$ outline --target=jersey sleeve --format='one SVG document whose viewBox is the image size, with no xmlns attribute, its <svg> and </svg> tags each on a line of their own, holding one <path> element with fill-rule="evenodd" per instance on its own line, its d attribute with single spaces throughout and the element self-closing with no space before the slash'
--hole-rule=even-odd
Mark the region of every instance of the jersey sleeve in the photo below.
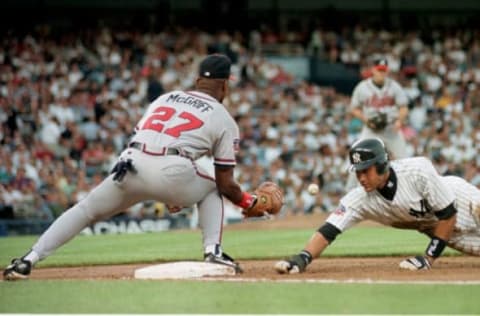
<svg viewBox="0 0 480 316">
<path fill-rule="evenodd" d="M 418 172 L 416 184 L 419 191 L 425 199 L 431 209 L 435 212 L 442 210 L 454 202 L 455 198 L 453 188 L 449 188 L 435 169 L 431 161 L 425 158 L 419 158 Z"/>
<path fill-rule="evenodd" d="M 354 189 L 348 193 L 345 197 L 341 199 L 340 203 L 336 210 L 331 213 L 325 221 L 333 225 L 338 228 L 342 232 L 348 229 L 357 223 L 362 221 L 365 219 L 360 209 L 361 208 L 357 208 L 352 204 L 356 201 L 360 202 L 359 198 Z M 358 204 L 359 206 L 362 204 Z"/>
<path fill-rule="evenodd" d="M 216 125 L 217 129 L 218 136 L 213 149 L 214 164 L 220 166 L 236 166 L 236 161 L 235 157 L 237 150 L 238 152 L 240 138 L 238 126 L 231 116 L 225 114 L 221 124 Z"/>
<path fill-rule="evenodd" d="M 353 108 L 357 108 L 361 106 L 362 104 L 361 98 L 361 94 L 363 82 L 360 82 L 354 89 L 354 91 L 353 91 L 350 103 L 350 106 L 353 110 Z"/>
</svg>

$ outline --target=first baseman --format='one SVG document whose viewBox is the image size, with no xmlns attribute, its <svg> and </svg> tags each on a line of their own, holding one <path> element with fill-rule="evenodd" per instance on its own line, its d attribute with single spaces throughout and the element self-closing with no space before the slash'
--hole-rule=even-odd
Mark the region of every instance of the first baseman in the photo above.
<svg viewBox="0 0 480 316">
<path fill-rule="evenodd" d="M 395 228 L 414 229 L 429 236 L 430 241 L 423 255 L 419 255 L 401 261 L 399 266 L 403 269 L 416 270 L 430 269 L 447 245 L 466 254 L 480 256 L 480 190 L 461 178 L 454 176 L 440 176 L 435 169 L 430 160 L 423 157 L 416 157 L 390 161 L 382 141 L 376 137 L 355 142 L 349 153 L 350 162 L 358 180 L 361 185 L 347 193 L 340 201 L 338 208 L 330 214 L 326 221 L 315 233 L 302 251 L 288 259 L 277 262 L 274 268 L 280 273 L 296 273 L 304 271 L 307 265 L 330 245 L 338 235 L 362 220 L 372 220 Z"/>
<path fill-rule="evenodd" d="M 172 206 L 172 210 L 197 203 L 199 211 L 199 223 L 203 235 L 204 257 L 206 261 L 229 265 L 238 270 L 238 264 L 221 250 L 221 245 L 224 208 L 222 195 L 246 210 L 255 203 L 255 196 L 243 191 L 234 179 L 233 170 L 236 163 L 235 156 L 239 143 L 239 130 L 235 121 L 221 103 L 228 93 L 231 63 L 228 57 L 217 54 L 206 56 L 200 65 L 194 91 L 175 91 L 164 94 L 151 103 L 143 117 L 136 126 L 135 133 L 128 146 L 120 155 L 117 163 L 109 176 L 82 200 L 62 214 L 40 237 L 29 252 L 21 258 L 13 260 L 3 273 L 5 280 L 11 280 L 27 278 L 34 264 L 48 256 L 94 222 L 110 217 L 143 200 L 158 200 Z M 214 156 L 215 178 L 210 177 L 206 171 L 194 162 L 208 151 Z"/>
</svg>

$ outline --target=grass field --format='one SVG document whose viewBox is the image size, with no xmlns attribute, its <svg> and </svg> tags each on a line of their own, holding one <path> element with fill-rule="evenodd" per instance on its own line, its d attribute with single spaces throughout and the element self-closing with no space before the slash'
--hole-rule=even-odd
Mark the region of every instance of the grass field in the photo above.
<svg viewBox="0 0 480 316">
<path fill-rule="evenodd" d="M 77 280 L 50 281 L 31 280 L 24 282 L 0 282 L 0 313 L 105 313 L 254 314 L 446 314 L 480 314 L 480 285 L 340 284 L 286 283 L 265 282 L 247 283 L 184 281 L 98 280 Z M 202 251 L 199 231 L 173 231 L 156 234 L 91 236 L 77 238 L 37 266 L 68 266 L 86 264 L 110 264 L 144 262 L 154 262 L 191 259 L 200 260 Z M 380 228 L 365 228 L 354 228 L 338 239 L 333 246 L 326 251 L 325 256 L 365 256 L 408 255 L 418 253 L 428 242 L 426 237 L 414 232 Z M 256 231 L 230 231 L 224 233 L 224 248 L 237 259 L 279 258 L 296 252 L 302 248 L 313 231 L 299 229 Z M 12 257 L 22 255 L 32 244 L 37 237 L 0 238 L 0 263 L 5 266 Z M 447 255 L 455 255 L 454 251 L 447 251 Z"/>
</svg>

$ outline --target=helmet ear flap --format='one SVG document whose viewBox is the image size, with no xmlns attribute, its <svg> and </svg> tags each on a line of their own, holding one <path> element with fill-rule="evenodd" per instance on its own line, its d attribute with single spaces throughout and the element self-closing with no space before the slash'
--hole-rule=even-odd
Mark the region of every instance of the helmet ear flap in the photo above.
<svg viewBox="0 0 480 316">
<path fill-rule="evenodd" d="M 382 174 L 386 173 L 389 167 L 389 165 L 388 161 L 385 162 L 376 164 L 376 169 L 377 173 L 381 175 Z"/>
</svg>

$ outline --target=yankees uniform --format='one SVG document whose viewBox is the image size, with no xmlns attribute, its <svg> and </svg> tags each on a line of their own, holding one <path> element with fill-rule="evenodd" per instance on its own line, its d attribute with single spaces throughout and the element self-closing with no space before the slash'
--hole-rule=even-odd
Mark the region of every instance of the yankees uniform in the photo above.
<svg viewBox="0 0 480 316">
<path fill-rule="evenodd" d="M 379 138 L 371 138 L 358 141 L 353 144 L 349 152 L 350 161 L 362 186 L 349 191 L 340 201 L 339 207 L 329 215 L 325 222 L 312 237 L 301 252 L 285 260 L 278 261 L 275 265 L 275 270 L 280 273 L 300 273 L 335 240 L 336 236 L 360 221 L 371 220 L 393 227 L 405 229 L 414 229 L 427 235 L 431 238 L 424 255 L 405 259 L 398 266 L 403 269 L 414 270 L 430 269 L 435 259 L 439 257 L 447 245 L 464 253 L 480 256 L 480 190 L 459 177 L 451 176 L 442 177 L 436 171 L 432 163 L 427 158 L 418 157 L 389 161 L 385 146 Z"/>
<path fill-rule="evenodd" d="M 377 190 L 367 193 L 361 186 L 354 189 L 341 199 L 339 207 L 325 220 L 342 232 L 346 230 L 356 223 L 365 220 L 372 220 L 392 227 L 406 229 L 414 229 L 432 237 L 432 232 L 439 219 L 435 213 L 444 209 L 453 202 L 457 211 L 457 218 L 453 234 L 447 242 L 448 246 L 464 253 L 480 256 L 480 190 L 461 178 L 454 176 L 440 177 L 428 159 L 421 157 L 400 159 L 391 162 L 391 172 L 387 188 L 392 191 L 394 195 L 392 200 L 387 199 Z"/>
<path fill-rule="evenodd" d="M 223 216 L 224 207 L 222 197 L 217 189 L 215 179 L 208 175 L 208 172 L 196 164 L 194 160 L 209 152 L 213 154 L 215 165 L 231 167 L 236 164 L 235 155 L 239 142 L 239 130 L 237 124 L 222 104 L 213 97 L 205 93 L 196 91 L 173 91 L 157 98 L 149 107 L 135 128 L 136 132 L 126 149 L 119 155 L 119 161 L 111 174 L 81 201 L 61 215 L 48 229 L 33 246 L 31 252 L 8 267 L 4 272 L 4 278 L 13 279 L 29 273 L 29 269 L 25 272 L 20 268 L 22 263 L 33 264 L 49 255 L 76 235 L 87 226 L 97 221 L 108 218 L 143 200 L 157 200 L 173 206 L 190 206 L 197 203 L 199 211 L 199 225 L 203 234 L 203 245 L 206 253 L 220 253 L 219 246 L 222 238 Z M 208 77 L 219 66 L 228 67 L 227 72 L 222 78 L 228 78 L 230 65 L 217 55 L 205 58 L 205 73 Z"/>
</svg>

